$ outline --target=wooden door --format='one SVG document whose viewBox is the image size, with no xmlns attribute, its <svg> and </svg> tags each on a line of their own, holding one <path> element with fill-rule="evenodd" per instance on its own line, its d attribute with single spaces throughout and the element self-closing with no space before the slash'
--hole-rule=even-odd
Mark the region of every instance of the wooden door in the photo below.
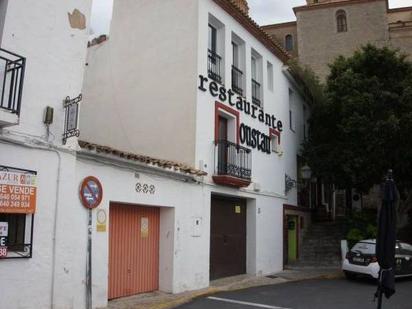
<svg viewBox="0 0 412 309">
<path fill-rule="evenodd" d="M 211 231 L 210 254 L 210 279 L 213 280 L 219 278 L 246 273 L 246 201 L 239 199 L 229 199 L 217 197 L 212 197 L 211 208 Z"/>
<path fill-rule="evenodd" d="M 127 296 L 158 290 L 159 264 L 159 241 L 160 209 L 153 207 L 143 207 L 134 205 L 110 204 L 110 211 L 109 236 L 109 287 L 108 298 L 110 299 Z"/>
</svg>

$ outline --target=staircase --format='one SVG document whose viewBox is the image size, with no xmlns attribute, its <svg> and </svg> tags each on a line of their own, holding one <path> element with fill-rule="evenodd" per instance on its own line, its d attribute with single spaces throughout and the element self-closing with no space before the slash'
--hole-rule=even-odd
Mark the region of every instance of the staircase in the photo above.
<svg viewBox="0 0 412 309">
<path fill-rule="evenodd" d="M 318 268 L 340 267 L 341 263 L 341 246 L 340 242 L 344 237 L 344 228 L 343 223 L 339 221 L 335 222 L 328 222 L 324 221 L 322 222 L 316 222 L 311 225 L 305 235 L 304 235 L 300 253 L 299 261 L 289 266 L 304 267 L 314 267 Z"/>
</svg>

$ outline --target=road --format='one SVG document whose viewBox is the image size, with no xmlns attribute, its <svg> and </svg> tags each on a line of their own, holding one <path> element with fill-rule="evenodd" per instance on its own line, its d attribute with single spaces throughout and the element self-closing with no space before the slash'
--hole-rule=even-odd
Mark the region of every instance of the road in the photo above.
<svg viewBox="0 0 412 309">
<path fill-rule="evenodd" d="M 337 279 L 335 280 L 307 280 L 254 288 L 232 292 L 221 293 L 204 298 L 198 299 L 191 303 L 178 307 L 181 309 L 205 309 L 209 308 L 218 309 L 250 309 L 257 308 L 280 309 L 353 309 L 357 308 L 362 309 L 376 308 L 377 304 L 373 302 L 373 296 L 376 290 L 375 283 L 369 280 L 363 280 L 349 281 L 345 279 Z M 384 299 L 382 308 L 387 309 L 412 309 L 412 279 L 398 281 L 396 285 L 397 293 L 388 300 Z"/>
</svg>

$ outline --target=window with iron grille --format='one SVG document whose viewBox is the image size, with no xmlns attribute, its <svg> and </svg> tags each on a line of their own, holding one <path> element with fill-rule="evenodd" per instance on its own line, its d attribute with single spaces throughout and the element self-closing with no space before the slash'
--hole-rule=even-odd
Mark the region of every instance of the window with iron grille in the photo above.
<svg viewBox="0 0 412 309">
<path fill-rule="evenodd" d="M 347 32 L 347 21 L 346 12 L 343 10 L 339 10 L 338 12 L 337 10 L 336 16 L 337 28 L 337 32 Z"/>
<path fill-rule="evenodd" d="M 219 83 L 223 83 L 222 72 L 222 60 L 221 56 L 217 53 L 217 28 L 209 24 L 208 45 L 208 77 L 215 81 Z"/>
</svg>

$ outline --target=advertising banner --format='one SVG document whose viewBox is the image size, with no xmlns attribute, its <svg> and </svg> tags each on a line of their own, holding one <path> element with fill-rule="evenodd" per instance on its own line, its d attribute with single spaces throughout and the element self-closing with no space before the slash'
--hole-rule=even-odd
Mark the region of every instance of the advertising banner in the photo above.
<svg viewBox="0 0 412 309">
<path fill-rule="evenodd" d="M 35 213 L 36 207 L 36 196 L 37 192 L 36 181 L 36 174 L 22 170 L 0 167 L 0 213 L 14 213 L 31 214 Z"/>
</svg>

